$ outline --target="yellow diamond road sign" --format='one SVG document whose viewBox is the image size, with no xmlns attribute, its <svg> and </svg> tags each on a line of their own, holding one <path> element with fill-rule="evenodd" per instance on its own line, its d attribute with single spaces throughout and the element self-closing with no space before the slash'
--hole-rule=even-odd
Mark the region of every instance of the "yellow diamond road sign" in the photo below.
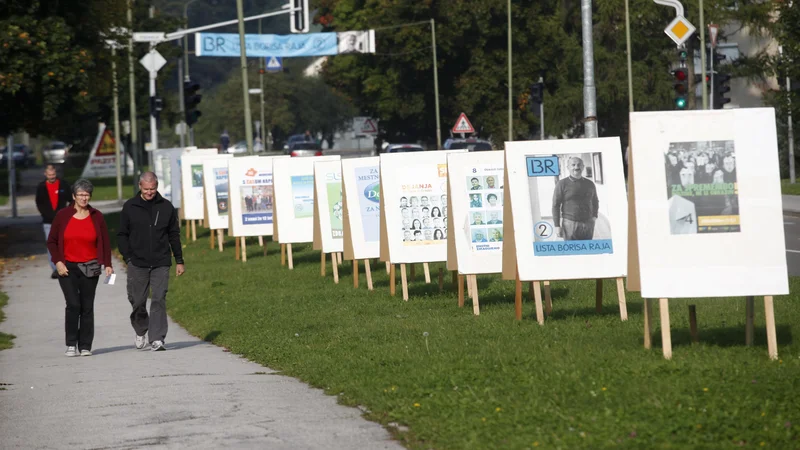
<svg viewBox="0 0 800 450">
<path fill-rule="evenodd" d="M 692 36 L 696 29 L 689 21 L 682 16 L 677 16 L 667 27 L 664 31 L 677 45 L 681 45 Z"/>
</svg>

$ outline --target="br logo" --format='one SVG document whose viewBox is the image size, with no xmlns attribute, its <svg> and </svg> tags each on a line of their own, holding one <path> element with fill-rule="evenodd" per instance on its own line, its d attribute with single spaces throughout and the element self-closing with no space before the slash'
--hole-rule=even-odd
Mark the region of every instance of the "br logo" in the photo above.
<svg viewBox="0 0 800 450">
<path fill-rule="evenodd" d="M 559 165 L 559 160 L 557 156 L 526 156 L 526 162 L 528 177 L 559 176 L 560 172 Z"/>
</svg>

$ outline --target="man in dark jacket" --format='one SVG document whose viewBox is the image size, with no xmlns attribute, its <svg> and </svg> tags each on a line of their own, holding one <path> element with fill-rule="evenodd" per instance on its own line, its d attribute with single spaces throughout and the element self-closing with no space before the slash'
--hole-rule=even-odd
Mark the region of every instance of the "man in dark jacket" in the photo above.
<svg viewBox="0 0 800 450">
<path fill-rule="evenodd" d="M 136 333 L 135 346 L 139 349 L 144 348 L 147 334 L 153 351 L 165 350 L 164 342 L 167 332 L 166 298 L 172 255 L 176 262 L 176 275 L 181 276 L 185 270 L 180 239 L 179 220 L 174 206 L 157 192 L 158 180 L 154 172 L 144 172 L 139 179 L 140 191 L 123 205 L 120 226 L 117 236 L 119 250 L 127 264 L 127 285 L 128 299 L 132 306 L 131 323 Z M 149 317 L 146 305 L 149 290 L 151 293 L 151 304 Z"/>
<path fill-rule="evenodd" d="M 58 178 L 54 165 L 47 165 L 44 172 L 46 179 L 38 185 L 35 198 L 36 206 L 42 217 L 45 240 L 47 240 L 50 232 L 51 226 L 57 212 L 67 206 L 71 200 L 71 185 L 65 181 Z M 55 266 L 52 262 L 50 254 L 48 250 L 48 260 L 52 269 L 51 279 L 57 279 L 58 275 Z"/>
</svg>

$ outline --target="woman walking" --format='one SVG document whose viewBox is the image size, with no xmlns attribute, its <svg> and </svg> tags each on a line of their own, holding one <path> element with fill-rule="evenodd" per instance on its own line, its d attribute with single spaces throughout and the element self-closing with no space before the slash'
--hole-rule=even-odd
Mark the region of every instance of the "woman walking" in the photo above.
<svg viewBox="0 0 800 450">
<path fill-rule="evenodd" d="M 102 214 L 88 204 L 94 189 L 92 183 L 85 179 L 80 179 L 72 185 L 73 203 L 56 214 L 47 242 L 47 246 L 58 273 L 60 286 L 63 292 L 66 303 L 65 314 L 66 356 L 91 356 L 91 352 L 94 330 L 94 319 L 93 308 L 96 289 L 101 271 L 101 265 L 105 267 L 106 277 L 112 274 L 111 252 L 107 227 Z"/>
</svg>

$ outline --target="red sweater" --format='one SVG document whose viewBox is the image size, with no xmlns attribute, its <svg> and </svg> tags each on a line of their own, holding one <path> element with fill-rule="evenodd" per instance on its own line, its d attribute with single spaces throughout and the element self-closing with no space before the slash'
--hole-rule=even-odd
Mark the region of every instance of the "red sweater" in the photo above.
<svg viewBox="0 0 800 450">
<path fill-rule="evenodd" d="M 73 205 L 69 205 L 58 212 L 54 218 L 49 236 L 47 240 L 47 245 L 53 263 L 62 262 L 66 262 L 65 251 L 65 234 L 67 227 L 76 211 Z M 89 206 L 90 218 L 95 230 L 96 238 L 96 255 L 90 259 L 96 258 L 100 264 L 112 268 L 111 253 L 108 230 L 102 214 L 97 210 Z M 74 261 L 77 262 L 86 262 L 84 261 Z"/>
<path fill-rule="evenodd" d="M 83 219 L 79 219 L 72 217 L 67 223 L 64 234 L 64 257 L 66 261 L 75 262 L 86 262 L 96 258 L 97 252 L 97 233 L 94 225 L 89 216 Z"/>
</svg>

